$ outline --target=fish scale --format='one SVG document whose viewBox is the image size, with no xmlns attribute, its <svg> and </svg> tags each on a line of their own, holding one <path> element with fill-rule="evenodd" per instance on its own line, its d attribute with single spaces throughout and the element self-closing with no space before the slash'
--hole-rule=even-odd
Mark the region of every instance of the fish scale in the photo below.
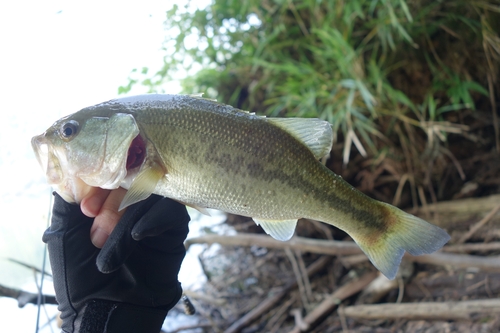
<svg viewBox="0 0 500 333">
<path fill-rule="evenodd" d="M 266 118 L 206 99 L 183 95 L 162 95 L 152 94 L 117 99 L 84 109 L 58 121 L 42 135 L 33 138 L 32 145 L 49 179 L 66 200 L 77 202 L 94 186 L 113 189 L 122 186 L 128 190 L 121 207 L 125 207 L 143 199 L 154 193 L 171 198 L 203 211 L 206 207 L 251 217 L 271 236 L 280 240 L 287 240 L 293 235 L 298 218 L 306 218 L 321 221 L 345 230 L 367 255 L 371 262 L 389 278 L 394 278 L 404 251 L 417 255 L 436 251 L 449 240 L 449 235 L 443 230 L 397 208 L 364 195 L 318 161 L 330 151 L 333 138 L 330 124 L 319 119 L 279 118 Z M 133 168 L 127 169 L 128 149 L 133 146 L 134 153 L 144 151 Z"/>
<path fill-rule="evenodd" d="M 168 176 L 158 184 L 157 191 L 162 195 L 178 198 L 182 201 L 197 206 L 220 209 L 228 212 L 266 219 L 283 219 L 305 217 L 314 219 L 316 210 L 313 200 L 298 199 L 309 204 L 304 206 L 296 206 L 296 196 L 303 196 L 304 191 L 313 186 L 318 191 L 317 186 L 304 181 L 300 182 L 287 176 L 297 172 L 298 166 L 294 161 L 301 159 L 310 162 L 299 165 L 309 174 L 324 172 L 327 178 L 327 168 L 320 168 L 310 151 L 296 142 L 289 134 L 271 125 L 254 130 L 255 140 L 244 139 L 239 128 L 248 129 L 254 120 L 264 122 L 266 118 L 233 116 L 234 120 L 230 118 L 224 113 L 220 116 L 212 117 L 203 110 L 191 110 L 173 111 L 170 116 L 163 111 L 148 110 L 147 116 L 159 120 L 155 123 L 150 123 L 144 134 L 156 147 L 162 159 L 168 167 Z M 291 140 L 279 150 L 274 149 L 285 139 Z M 276 206 L 278 202 L 288 204 L 277 211 Z M 138 123 L 141 124 L 141 117 L 137 117 Z M 240 187 L 245 184 L 245 191 Z M 239 126 L 234 126 L 235 120 Z M 335 177 L 333 173 L 329 175 Z"/>
</svg>

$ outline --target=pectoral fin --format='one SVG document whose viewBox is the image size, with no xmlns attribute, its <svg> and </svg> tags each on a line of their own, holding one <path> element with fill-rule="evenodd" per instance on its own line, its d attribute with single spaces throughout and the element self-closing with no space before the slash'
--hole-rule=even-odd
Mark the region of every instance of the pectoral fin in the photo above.
<svg viewBox="0 0 500 333">
<path fill-rule="evenodd" d="M 253 218 L 256 224 L 261 226 L 264 230 L 264 231 L 275 239 L 282 241 L 287 241 L 293 236 L 296 226 L 298 220 L 294 219 L 295 220 L 266 220 Z"/>
<path fill-rule="evenodd" d="M 163 170 L 157 165 L 151 166 L 145 166 L 139 173 L 132 182 L 128 191 L 121 203 L 119 210 L 121 210 L 135 203 L 145 199 L 149 197 L 154 191 L 158 182 L 165 174 Z"/>
</svg>

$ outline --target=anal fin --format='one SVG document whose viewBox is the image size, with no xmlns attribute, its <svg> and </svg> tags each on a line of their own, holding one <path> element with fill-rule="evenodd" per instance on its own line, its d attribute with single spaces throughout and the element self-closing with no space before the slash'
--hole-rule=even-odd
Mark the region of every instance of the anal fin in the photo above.
<svg viewBox="0 0 500 333">
<path fill-rule="evenodd" d="M 293 236 L 296 226 L 298 219 L 284 220 L 268 220 L 253 218 L 256 224 L 261 226 L 264 230 L 264 231 L 275 239 L 282 241 L 287 241 Z"/>
</svg>

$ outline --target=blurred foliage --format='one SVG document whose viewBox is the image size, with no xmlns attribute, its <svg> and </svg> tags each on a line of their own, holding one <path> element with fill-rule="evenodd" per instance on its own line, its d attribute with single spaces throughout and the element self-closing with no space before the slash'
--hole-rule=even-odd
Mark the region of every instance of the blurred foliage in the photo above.
<svg viewBox="0 0 500 333">
<path fill-rule="evenodd" d="M 121 87 L 119 92 L 126 93 L 136 84 L 146 85 L 153 92 L 162 92 L 162 84 L 180 75 L 187 75 L 182 84 L 184 93 L 204 92 L 205 96 L 243 109 L 274 116 L 320 117 L 332 123 L 336 141 L 342 142 L 342 159 L 345 166 L 352 157 L 353 145 L 362 156 L 371 156 L 373 169 L 387 157 L 404 162 L 404 171 L 396 172 L 399 185 L 409 180 L 415 197 L 415 179 L 422 179 L 432 193 L 432 173 L 439 163 L 446 164 L 456 160 L 446 145 L 450 134 L 468 137 L 469 128 L 460 115 L 469 114 L 478 108 L 486 109 L 493 117 L 497 139 L 498 133 L 495 106 L 495 92 L 499 92 L 500 32 L 500 0 L 494 0 L 249 0 L 213 0 L 212 4 L 202 9 L 190 10 L 190 5 L 173 7 L 167 14 L 164 67 L 156 73 L 149 73 L 147 68 L 133 71 L 127 86 Z M 458 174 L 464 178 L 460 165 L 455 163 Z"/>
</svg>

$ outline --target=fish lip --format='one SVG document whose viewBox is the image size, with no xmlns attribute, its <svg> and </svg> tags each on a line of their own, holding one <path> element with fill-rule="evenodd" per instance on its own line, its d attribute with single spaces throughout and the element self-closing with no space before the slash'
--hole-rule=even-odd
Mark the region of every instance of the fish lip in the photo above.
<svg viewBox="0 0 500 333">
<path fill-rule="evenodd" d="M 56 152 L 55 152 L 51 143 L 47 138 L 46 132 L 42 134 L 34 137 L 33 137 L 31 141 L 32 147 L 38 162 L 42 169 L 44 173 L 49 184 L 59 185 L 63 180 L 64 176 L 59 166 L 60 162 Z"/>
<path fill-rule="evenodd" d="M 44 171 L 44 173 L 46 172 L 47 164 L 42 162 L 42 156 L 48 157 L 48 144 L 44 132 L 43 134 L 33 137 L 31 141 L 32 148 L 34 152 L 38 162 Z M 47 152 L 44 152 L 42 148 L 43 146 L 47 146 Z"/>
</svg>

